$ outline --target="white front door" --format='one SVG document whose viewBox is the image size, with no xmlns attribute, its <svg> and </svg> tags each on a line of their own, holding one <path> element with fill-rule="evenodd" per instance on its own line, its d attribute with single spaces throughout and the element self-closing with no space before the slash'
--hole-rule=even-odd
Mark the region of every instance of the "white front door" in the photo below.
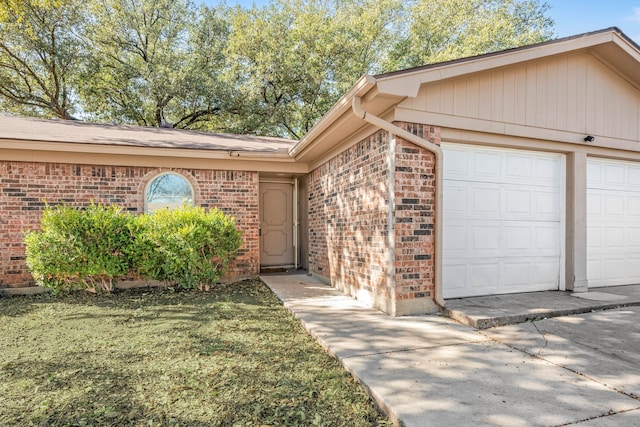
<svg viewBox="0 0 640 427">
<path fill-rule="evenodd" d="M 589 287 L 596 287 L 635 284 L 640 284 L 640 163 L 593 158 L 588 158 L 587 165 L 587 275 Z"/>
<path fill-rule="evenodd" d="M 559 289 L 563 275 L 562 253 L 564 233 L 564 155 L 521 150 L 492 148 L 450 143 L 443 143 L 444 158 L 443 249 L 443 290 L 445 298 L 450 298 Z"/>
<path fill-rule="evenodd" d="M 293 185 L 289 183 L 274 183 L 266 182 L 260 184 L 260 225 L 261 229 L 260 244 L 260 265 L 265 266 L 285 266 L 294 265 L 293 224 Z"/>
</svg>

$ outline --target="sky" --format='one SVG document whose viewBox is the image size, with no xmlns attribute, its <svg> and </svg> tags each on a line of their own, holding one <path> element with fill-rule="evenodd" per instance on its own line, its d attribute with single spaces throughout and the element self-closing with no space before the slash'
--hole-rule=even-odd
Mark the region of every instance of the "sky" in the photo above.
<svg viewBox="0 0 640 427">
<path fill-rule="evenodd" d="M 619 28 L 628 36 L 640 44 L 640 0 L 545 0 L 551 7 L 548 14 L 555 22 L 556 36 L 561 37 L 574 35 L 615 26 Z M 227 5 L 239 4 L 246 7 L 251 7 L 254 3 L 259 6 L 266 4 L 268 0 L 226 0 Z M 208 3 L 216 3 L 216 0 L 203 0 Z"/>
</svg>

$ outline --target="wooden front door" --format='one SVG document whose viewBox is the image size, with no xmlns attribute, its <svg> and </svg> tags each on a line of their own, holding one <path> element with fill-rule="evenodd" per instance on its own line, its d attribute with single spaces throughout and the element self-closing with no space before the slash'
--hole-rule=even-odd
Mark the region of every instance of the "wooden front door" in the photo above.
<svg viewBox="0 0 640 427">
<path fill-rule="evenodd" d="M 260 244 L 260 262 L 262 266 L 288 266 L 294 264 L 293 223 L 293 185 L 289 183 L 269 183 L 265 182 L 260 184 L 260 225 L 261 229 Z"/>
</svg>

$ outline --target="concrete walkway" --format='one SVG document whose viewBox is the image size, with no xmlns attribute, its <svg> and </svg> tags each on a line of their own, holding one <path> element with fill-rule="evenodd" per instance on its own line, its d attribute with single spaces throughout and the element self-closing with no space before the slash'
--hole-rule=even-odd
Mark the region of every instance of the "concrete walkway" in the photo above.
<svg viewBox="0 0 640 427">
<path fill-rule="evenodd" d="M 525 330 L 496 328 L 483 333 L 438 315 L 395 318 L 389 317 L 358 302 L 306 275 L 262 276 L 263 280 L 305 326 L 309 332 L 363 384 L 373 398 L 397 425 L 416 426 L 458 426 L 475 425 L 519 426 L 538 425 L 546 426 L 569 425 L 584 421 L 586 426 L 615 425 L 640 425 L 640 402 L 636 396 L 640 393 L 640 369 L 633 359 L 612 365 L 611 370 L 603 369 L 601 374 L 587 375 L 594 366 L 607 363 L 607 355 L 594 354 L 575 343 L 577 361 L 569 353 L 575 349 L 570 345 L 563 347 L 562 337 L 550 332 L 544 335 L 534 328 Z M 625 339 L 629 343 L 624 352 L 640 354 L 639 331 L 636 325 Z M 640 324 L 640 310 L 629 314 L 628 326 Z M 607 375 L 617 376 L 617 385 L 605 382 Z M 542 348 L 548 348 L 550 357 L 546 358 Z M 548 318 L 545 322 L 560 321 Z"/>
</svg>

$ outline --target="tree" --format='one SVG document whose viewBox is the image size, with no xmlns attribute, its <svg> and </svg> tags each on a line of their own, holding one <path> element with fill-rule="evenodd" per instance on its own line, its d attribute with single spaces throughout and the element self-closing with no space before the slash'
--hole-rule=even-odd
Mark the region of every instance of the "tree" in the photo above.
<svg viewBox="0 0 640 427">
<path fill-rule="evenodd" d="M 404 2 L 403 17 L 406 27 L 403 31 L 398 32 L 399 36 L 389 55 L 389 61 L 382 66 L 387 70 L 398 69 L 417 66 L 502 50 L 547 40 L 553 36 L 553 21 L 545 15 L 549 8 L 547 3 L 540 4 L 537 0 L 410 0 Z"/>
<path fill-rule="evenodd" d="M 401 3 L 395 0 L 376 1 L 364 0 L 322 1 L 285 0 L 272 3 L 266 7 L 247 10 L 236 8 L 231 19 L 232 27 L 227 55 L 232 65 L 230 83 L 238 93 L 236 109 L 243 112 L 232 125 L 234 131 L 300 138 L 358 77 L 376 65 L 378 53 L 384 51 L 383 43 L 388 37 L 388 29 L 394 12 Z"/>
<path fill-rule="evenodd" d="M 552 36 L 552 21 L 544 15 L 549 7 L 534 0 L 389 0 L 381 1 L 359 0 L 280 0 L 276 0 L 264 8 L 236 9 L 232 19 L 232 31 L 227 55 L 232 62 L 235 81 L 231 82 L 243 103 L 236 109 L 243 112 L 232 125 L 232 131 L 300 138 L 362 74 L 389 71 L 494 51 L 545 40 Z"/>
<path fill-rule="evenodd" d="M 0 109 L 22 114 L 73 118 L 73 113 L 88 120 L 289 137 L 300 139 L 362 74 L 383 72 L 500 50 L 550 39 L 553 23 L 546 15 L 549 5 L 535 0 L 276 0 L 261 8 L 195 7 L 190 0 L 83 0 L 0 0 Z"/>
<path fill-rule="evenodd" d="M 0 0 L 0 106 L 6 111 L 27 115 L 72 119 L 76 104 L 76 78 L 75 71 L 82 60 L 82 42 L 76 31 L 84 19 L 80 2 L 76 0 Z"/>
<path fill-rule="evenodd" d="M 225 59 L 223 55 L 228 30 L 225 21 L 219 17 L 221 12 L 203 7 L 198 15 L 192 3 L 186 0 L 97 0 L 92 9 L 94 19 L 90 26 L 91 52 L 83 80 L 88 83 L 81 92 L 90 117 L 94 119 L 137 124 L 147 126 L 171 126 L 192 129 L 221 111 L 221 103 L 218 95 L 219 75 L 223 71 Z"/>
</svg>

